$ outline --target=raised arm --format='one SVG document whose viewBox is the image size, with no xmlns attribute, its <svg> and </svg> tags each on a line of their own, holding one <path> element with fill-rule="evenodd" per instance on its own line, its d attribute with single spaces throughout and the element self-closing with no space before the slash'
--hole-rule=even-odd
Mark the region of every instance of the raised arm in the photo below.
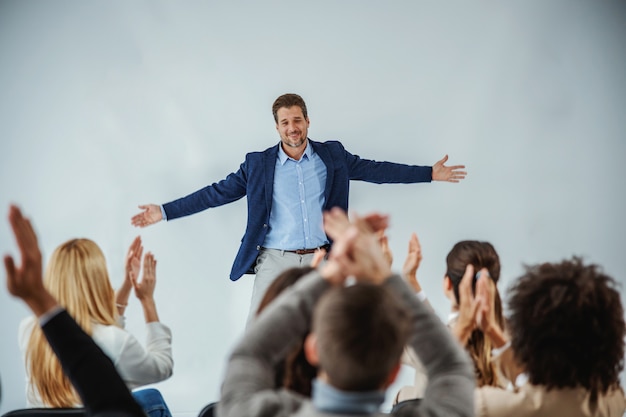
<svg viewBox="0 0 626 417">
<path fill-rule="evenodd" d="M 417 294 L 423 290 L 417 279 L 417 271 L 421 262 L 422 258 L 421 246 L 416 233 L 412 233 L 410 240 L 409 240 L 407 257 L 405 260 L 402 271 L 403 276 L 407 282 L 414 290 Z"/>
<path fill-rule="evenodd" d="M 155 322 L 159 321 L 154 297 L 154 293 L 156 285 L 156 266 L 157 262 L 152 253 L 148 252 L 144 257 L 143 264 L 143 276 L 140 282 L 137 275 L 131 277 L 131 281 L 135 291 L 135 294 L 141 303 L 144 313 L 146 323 Z"/>
<path fill-rule="evenodd" d="M 7 275 L 7 288 L 12 295 L 21 299 L 26 303 L 36 316 L 46 318 L 46 322 L 42 325 L 42 329 L 52 349 L 58 357 L 65 373 L 73 384 L 90 416 L 146 417 L 142 409 L 135 401 L 111 361 L 94 342 L 66 312 L 59 307 L 56 301 L 43 285 L 42 278 L 42 261 L 36 235 L 28 219 L 24 218 L 20 210 L 14 206 L 10 206 L 9 219 L 21 256 L 21 265 L 17 266 L 11 256 L 7 255 L 4 259 Z"/>
<path fill-rule="evenodd" d="M 466 417 L 473 416 L 473 392 L 475 385 L 475 379 L 469 358 L 452 337 L 446 327 L 427 305 L 419 301 L 411 290 L 399 276 L 392 276 L 386 259 L 374 232 L 362 218 L 356 218 L 344 234 L 345 240 L 340 236 L 335 236 L 332 230 L 327 229 L 327 233 L 334 239 L 335 243 L 330 255 L 330 260 L 335 260 L 341 265 L 341 270 L 362 282 L 387 286 L 408 309 L 413 327 L 410 339 L 410 345 L 423 363 L 428 375 L 428 384 L 424 398 L 419 404 L 408 405 L 408 409 L 413 408 L 415 415 L 440 415 Z M 324 217 L 335 217 L 337 210 Z M 407 408 L 405 416 L 410 413 Z"/>
<path fill-rule="evenodd" d="M 125 332 L 125 342 L 123 348 L 119 353 L 117 364 L 120 374 L 131 388 L 151 383 L 163 381 L 172 375 L 174 365 L 171 342 L 172 336 L 170 329 L 159 321 L 154 295 L 156 283 L 156 261 L 152 253 L 147 252 L 143 260 L 143 275 L 140 281 L 136 276 L 132 276 L 132 283 L 137 297 L 141 303 L 146 323 L 146 341 L 145 348 L 131 333 Z"/>
<path fill-rule="evenodd" d="M 133 289 L 133 281 L 138 277 L 141 266 L 141 263 L 143 248 L 140 236 L 136 236 L 128 250 L 125 261 L 125 275 L 122 284 L 116 291 L 116 304 L 119 316 L 123 316 L 127 306 L 131 290 Z"/>
</svg>

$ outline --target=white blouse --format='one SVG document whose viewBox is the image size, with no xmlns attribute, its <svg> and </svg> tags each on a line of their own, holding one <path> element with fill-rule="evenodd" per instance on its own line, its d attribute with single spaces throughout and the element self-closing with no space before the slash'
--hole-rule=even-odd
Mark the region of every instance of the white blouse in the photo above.
<svg viewBox="0 0 626 417">
<path fill-rule="evenodd" d="M 96 343 L 113 362 L 118 372 L 130 390 L 145 385 L 162 381 L 170 377 L 173 370 L 173 359 L 171 345 L 171 331 L 167 326 L 159 322 L 146 323 L 146 345 L 145 349 L 134 336 L 122 328 L 114 325 L 94 324 L 92 337 Z M 33 326 L 38 325 L 37 317 L 31 316 L 22 320 L 18 332 L 18 343 L 25 362 L 25 353 Z M 46 407 L 31 380 L 28 369 L 26 369 L 26 395 L 28 407 Z"/>
</svg>

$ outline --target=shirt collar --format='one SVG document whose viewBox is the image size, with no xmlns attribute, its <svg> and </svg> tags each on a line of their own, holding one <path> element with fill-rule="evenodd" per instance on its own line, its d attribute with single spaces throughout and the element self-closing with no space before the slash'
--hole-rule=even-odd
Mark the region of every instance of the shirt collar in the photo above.
<svg viewBox="0 0 626 417">
<path fill-rule="evenodd" d="M 281 165 L 284 165 L 287 160 L 290 159 L 295 161 L 295 160 L 289 157 L 285 152 L 282 147 L 282 141 L 281 141 L 278 146 L 278 158 L 279 160 Z M 310 159 L 314 152 L 311 145 L 307 137 L 307 145 L 303 154 L 303 158 L 305 157 L 308 159 Z"/>
<path fill-rule="evenodd" d="M 372 414 L 378 412 L 385 399 L 385 392 L 380 390 L 359 392 L 344 391 L 339 390 L 324 382 L 318 379 L 314 379 L 312 383 L 312 403 L 317 410 L 324 412 L 355 414 Z"/>
</svg>

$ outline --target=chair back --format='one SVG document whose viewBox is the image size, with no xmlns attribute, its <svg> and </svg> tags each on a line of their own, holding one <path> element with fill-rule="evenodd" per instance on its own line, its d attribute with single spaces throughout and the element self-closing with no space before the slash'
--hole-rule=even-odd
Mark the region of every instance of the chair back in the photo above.
<svg viewBox="0 0 626 417">
<path fill-rule="evenodd" d="M 200 412 L 198 416 L 199 417 L 213 417 L 217 414 L 216 413 L 217 402 L 213 402 L 204 407 Z"/>
<path fill-rule="evenodd" d="M 2 415 L 1 417 L 86 417 L 87 415 L 84 408 L 26 408 L 22 409 L 18 409 L 10 411 Z"/>
</svg>

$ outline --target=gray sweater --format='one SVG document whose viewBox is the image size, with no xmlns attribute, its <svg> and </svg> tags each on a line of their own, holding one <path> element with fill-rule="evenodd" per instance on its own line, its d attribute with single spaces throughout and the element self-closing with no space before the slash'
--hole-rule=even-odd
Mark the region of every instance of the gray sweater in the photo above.
<svg viewBox="0 0 626 417">
<path fill-rule="evenodd" d="M 331 286 L 315 271 L 305 277 L 270 304 L 261 316 L 248 329 L 242 340 L 237 344 L 229 359 L 218 408 L 218 417 L 277 417 L 290 416 L 311 417 L 352 416 L 347 414 L 332 414 L 316 410 L 307 398 L 284 389 L 275 389 L 274 368 L 296 345 L 309 330 L 313 308 L 321 295 Z M 473 415 L 473 392 L 475 384 L 473 369 L 469 358 L 439 319 L 430 309 L 417 299 L 412 291 L 399 276 L 393 276 L 384 283 L 406 306 L 412 318 L 413 328 L 409 343 L 425 366 L 429 382 L 422 401 L 418 404 L 405 406 L 393 415 L 399 416 L 430 416 L 469 417 Z"/>
</svg>

